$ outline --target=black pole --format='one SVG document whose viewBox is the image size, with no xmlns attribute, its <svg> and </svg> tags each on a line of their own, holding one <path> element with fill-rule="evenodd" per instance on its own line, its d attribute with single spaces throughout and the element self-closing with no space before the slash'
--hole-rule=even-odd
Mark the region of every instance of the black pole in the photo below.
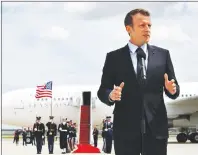
<svg viewBox="0 0 198 155">
<path fill-rule="evenodd" d="M 142 112 L 141 127 L 141 131 L 142 135 L 141 133 L 142 143 L 142 155 L 146 155 L 145 148 L 145 142 L 146 126 L 146 120 L 145 116 L 146 118 L 144 106 L 145 104 L 145 95 L 146 81 L 147 83 L 145 72 L 144 74 L 145 70 L 142 68 L 145 67 L 142 63 L 141 66 L 141 74 L 140 85 L 140 89 L 142 100 Z"/>
<path fill-rule="evenodd" d="M 51 99 L 51 117 L 52 115 L 52 97 Z"/>
</svg>

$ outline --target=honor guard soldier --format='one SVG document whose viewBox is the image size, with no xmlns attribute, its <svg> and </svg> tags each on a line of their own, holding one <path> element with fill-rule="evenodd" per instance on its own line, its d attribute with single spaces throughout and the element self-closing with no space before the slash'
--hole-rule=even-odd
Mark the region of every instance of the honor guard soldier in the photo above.
<svg viewBox="0 0 198 155">
<path fill-rule="evenodd" d="M 27 139 L 27 133 L 26 128 L 24 128 L 22 133 L 23 141 L 23 146 L 26 145 L 27 147 L 26 137 Z"/>
<path fill-rule="evenodd" d="M 72 125 L 72 119 L 71 121 L 70 119 L 68 128 L 69 130 L 69 140 L 68 138 L 69 145 L 71 152 L 73 150 L 72 143 L 73 136 Z"/>
<path fill-rule="evenodd" d="M 42 148 L 42 139 L 44 136 L 45 132 L 45 128 L 44 124 L 40 122 L 41 117 L 36 117 L 37 121 L 36 122 L 33 126 L 33 130 L 36 140 L 37 154 L 41 154 Z"/>
<path fill-rule="evenodd" d="M 105 118 L 102 123 L 103 123 L 102 132 L 103 144 L 102 151 L 107 152 L 105 150 L 106 146 L 105 133 L 106 133 L 105 129 L 105 125 L 107 121 Z"/>
<path fill-rule="evenodd" d="M 73 148 L 77 147 L 76 146 L 77 140 L 76 136 L 77 137 L 76 133 L 77 135 L 76 123 L 73 123 Z"/>
<path fill-rule="evenodd" d="M 111 121 L 111 116 L 106 117 L 107 119 L 107 121 L 104 125 L 104 131 L 105 135 L 104 133 L 105 137 L 105 147 L 104 152 L 108 154 L 112 153 L 111 152 L 112 147 L 113 133 L 113 123 Z"/>
<path fill-rule="evenodd" d="M 75 142 L 76 138 L 75 140 L 76 136 L 76 128 L 75 127 L 76 123 L 73 123 L 71 126 L 71 137 L 70 142 L 71 140 L 70 144 L 71 142 L 72 151 L 75 147 Z"/>
<path fill-rule="evenodd" d="M 94 126 L 93 135 L 94 143 L 94 147 L 97 147 L 98 137 L 99 132 L 97 128 L 95 127 Z"/>
<path fill-rule="evenodd" d="M 18 145 L 19 141 L 19 137 L 20 133 L 19 130 L 16 130 L 14 134 L 14 139 L 13 144 L 16 140 L 16 145 Z"/>
<path fill-rule="evenodd" d="M 57 126 L 53 121 L 54 116 L 53 118 L 53 116 L 49 116 L 50 121 L 45 125 L 48 127 L 47 135 L 48 145 L 49 154 L 53 154 L 54 144 L 54 138 L 57 134 Z"/>
<path fill-rule="evenodd" d="M 32 128 L 30 130 L 32 135 L 31 139 L 32 137 L 32 145 L 36 145 L 35 139 L 35 135 Z"/>
<path fill-rule="evenodd" d="M 68 126 L 66 122 L 67 118 L 62 120 L 64 121 L 60 124 L 59 123 L 58 130 L 60 133 L 60 147 L 62 150 L 62 154 L 69 153 L 67 140 L 68 132 Z M 64 150 L 65 148 L 65 152 Z"/>
</svg>

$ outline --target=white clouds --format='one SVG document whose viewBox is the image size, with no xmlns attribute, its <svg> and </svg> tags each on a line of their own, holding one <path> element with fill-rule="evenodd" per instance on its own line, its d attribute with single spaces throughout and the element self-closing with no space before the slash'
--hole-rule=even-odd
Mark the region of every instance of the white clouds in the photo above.
<svg viewBox="0 0 198 155">
<path fill-rule="evenodd" d="M 188 11 L 198 12 L 198 3 L 196 2 L 190 2 L 185 4 L 187 9 L 188 9 Z"/>
<path fill-rule="evenodd" d="M 70 13 L 83 13 L 88 12 L 92 10 L 96 7 L 96 2 L 66 2 L 68 3 L 64 3 L 64 10 Z"/>
<path fill-rule="evenodd" d="M 10 5 L 8 10 L 4 5 L 6 14 L 3 14 L 3 81 L 4 91 L 12 88 L 21 87 L 34 87 L 37 83 L 42 83 L 48 80 L 53 80 L 56 85 L 63 84 L 99 84 L 101 73 L 106 53 L 110 51 L 125 46 L 128 40 L 128 36 L 124 26 L 124 14 L 130 10 L 134 3 L 122 3 L 118 4 L 112 3 L 105 7 L 96 3 L 90 3 L 82 2 L 77 4 L 73 3 L 37 3 L 33 5 L 21 4 L 20 6 Z M 188 58 L 188 54 L 195 55 L 197 52 L 195 47 L 198 40 L 196 27 L 198 27 L 197 17 L 196 13 L 192 14 L 187 6 L 185 14 L 178 13 L 173 16 L 163 11 L 161 3 L 155 7 L 150 4 L 142 4 L 140 6 L 147 6 L 154 15 L 152 15 L 153 26 L 152 31 L 152 41 L 155 45 L 170 49 L 179 78 L 183 80 L 187 80 L 187 75 L 194 75 L 193 70 L 188 69 L 185 74 L 183 72 L 184 68 L 192 68 L 186 61 L 190 60 L 193 64 L 197 64 L 197 55 L 192 58 Z M 184 11 L 181 4 L 178 4 L 179 9 L 177 11 L 177 5 L 167 8 L 171 13 Z M 155 14 L 161 10 L 159 17 Z M 190 76 L 192 81 L 197 78 Z M 135 5 L 138 6 L 137 2 Z"/>
<path fill-rule="evenodd" d="M 43 32 L 41 32 L 40 36 L 43 38 L 59 40 L 64 40 L 68 38 L 69 36 L 69 32 L 62 27 L 56 26 L 52 26 L 52 27 L 48 29 Z"/>
<path fill-rule="evenodd" d="M 177 24 L 173 22 L 167 21 L 168 24 L 169 22 L 169 26 L 167 27 L 168 26 L 164 24 L 160 24 L 156 26 L 154 26 L 152 33 L 152 39 L 155 40 L 161 41 L 166 40 L 178 42 L 182 42 L 191 41 L 191 38 L 185 33 L 184 33 L 180 24 Z"/>
</svg>

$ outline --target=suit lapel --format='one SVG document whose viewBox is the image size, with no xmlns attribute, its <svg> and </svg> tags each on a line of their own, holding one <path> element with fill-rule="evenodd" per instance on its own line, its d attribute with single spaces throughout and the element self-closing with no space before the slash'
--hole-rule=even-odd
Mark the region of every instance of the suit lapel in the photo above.
<svg viewBox="0 0 198 155">
<path fill-rule="evenodd" d="M 154 52 L 155 54 L 155 48 L 152 46 L 148 44 L 147 43 L 148 55 L 148 61 L 146 75 L 147 73 L 147 78 L 149 78 L 151 74 L 151 71 L 153 67 L 154 62 L 153 64 L 154 60 L 154 54 L 155 56 Z"/>
</svg>

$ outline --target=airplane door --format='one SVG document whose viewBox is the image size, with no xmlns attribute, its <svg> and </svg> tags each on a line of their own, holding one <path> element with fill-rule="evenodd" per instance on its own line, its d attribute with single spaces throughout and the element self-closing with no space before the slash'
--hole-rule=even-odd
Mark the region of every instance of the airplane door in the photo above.
<svg viewBox="0 0 198 155">
<path fill-rule="evenodd" d="M 24 109 L 24 102 L 21 100 L 18 104 L 14 104 L 16 105 L 14 108 L 14 116 L 20 117 L 21 116 L 22 118 L 22 113 Z"/>
</svg>

